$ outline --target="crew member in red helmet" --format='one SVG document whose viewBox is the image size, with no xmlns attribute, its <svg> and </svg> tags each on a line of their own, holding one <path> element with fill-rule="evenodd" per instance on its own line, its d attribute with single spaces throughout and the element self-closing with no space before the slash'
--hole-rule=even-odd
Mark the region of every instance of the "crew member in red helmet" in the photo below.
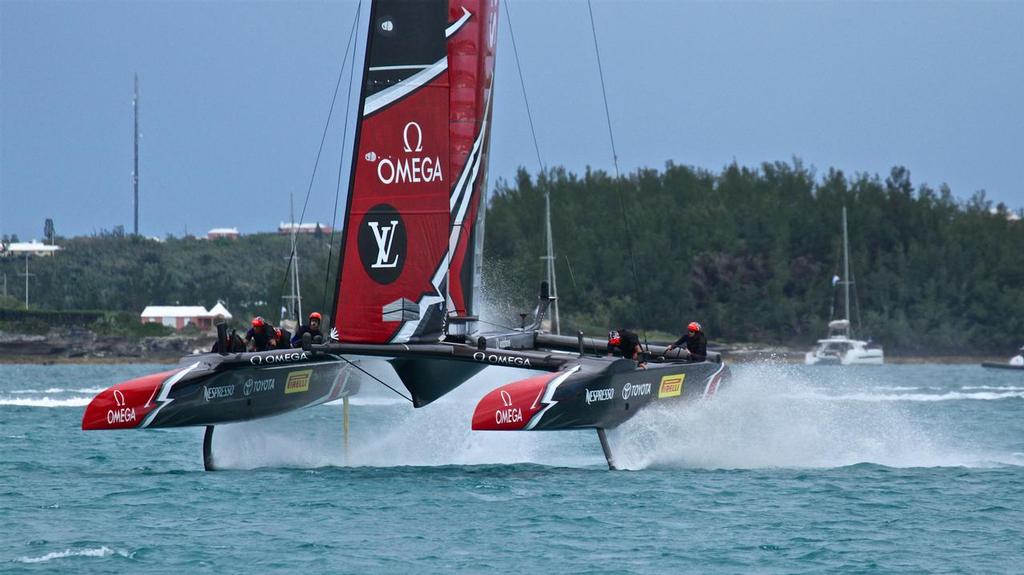
<svg viewBox="0 0 1024 575">
<path fill-rule="evenodd" d="M 309 314 L 308 323 L 301 325 L 291 339 L 291 343 L 293 347 L 302 347 L 302 334 L 310 333 L 313 343 L 322 343 L 324 338 L 321 331 L 322 317 L 319 312 L 313 312 Z"/>
<path fill-rule="evenodd" d="M 706 338 L 701 325 L 697 322 L 691 322 L 687 327 L 687 332 L 672 344 L 667 347 L 666 354 L 675 348 L 685 344 L 692 361 L 705 361 L 707 358 L 707 345 Z"/>
<path fill-rule="evenodd" d="M 273 326 L 266 322 L 261 316 L 256 316 L 251 323 L 252 327 L 247 332 L 245 338 L 245 343 L 248 350 L 253 351 L 265 351 L 275 348 L 277 343 Z"/>
</svg>

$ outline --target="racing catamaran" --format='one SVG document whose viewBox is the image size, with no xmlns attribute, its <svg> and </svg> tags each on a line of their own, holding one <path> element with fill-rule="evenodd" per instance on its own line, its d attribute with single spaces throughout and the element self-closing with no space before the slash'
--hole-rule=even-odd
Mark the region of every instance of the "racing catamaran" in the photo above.
<svg viewBox="0 0 1024 575">
<path fill-rule="evenodd" d="M 303 341 L 301 349 L 246 353 L 212 353 L 186 357 L 173 369 L 117 384 L 99 393 L 86 408 L 81 426 L 85 430 L 205 426 L 204 467 L 215 469 L 212 447 L 215 426 L 279 414 L 355 395 L 368 378 L 358 363 L 365 358 L 385 358 L 418 409 L 433 402 L 492 364 L 528 370 L 524 379 L 503 385 L 483 396 L 472 417 L 473 430 L 531 430 L 596 428 L 610 469 L 616 467 L 604 430 L 620 425 L 648 404 L 689 401 L 713 395 L 729 372 L 719 355 L 711 352 L 705 362 L 689 362 L 679 350 L 667 354 L 664 346 L 648 345 L 646 369 L 633 360 L 610 356 L 605 340 L 556 335 L 540 330 L 552 299 L 544 282 L 532 323 L 519 329 L 481 333 L 476 312 L 480 283 L 487 164 L 492 106 L 497 6 L 496 0 L 375 0 L 369 9 L 367 43 L 339 267 L 329 342 Z"/>
</svg>

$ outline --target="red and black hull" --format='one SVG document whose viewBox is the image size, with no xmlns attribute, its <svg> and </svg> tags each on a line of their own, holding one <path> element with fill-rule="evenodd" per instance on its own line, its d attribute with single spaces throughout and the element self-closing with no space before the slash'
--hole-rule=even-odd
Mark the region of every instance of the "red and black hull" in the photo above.
<svg viewBox="0 0 1024 575">
<path fill-rule="evenodd" d="M 87 407 L 82 420 L 82 429 L 111 429 L 203 426 L 262 418 L 335 400 L 357 392 L 359 379 L 352 376 L 349 364 L 335 355 L 306 353 L 299 349 L 227 355 L 207 354 L 186 357 L 172 370 L 145 376 L 115 385 L 98 394 Z"/>
<path fill-rule="evenodd" d="M 675 362 L 651 363 L 646 369 L 638 368 L 636 362 L 621 359 L 583 358 L 578 364 L 560 372 L 540 375 L 503 386 L 487 394 L 478 404 L 473 419 L 473 430 L 554 430 L 588 428 L 608 429 L 616 427 L 635 415 L 640 409 L 653 404 L 682 404 L 713 396 L 722 382 L 729 377 L 728 366 L 719 362 Z"/>
</svg>

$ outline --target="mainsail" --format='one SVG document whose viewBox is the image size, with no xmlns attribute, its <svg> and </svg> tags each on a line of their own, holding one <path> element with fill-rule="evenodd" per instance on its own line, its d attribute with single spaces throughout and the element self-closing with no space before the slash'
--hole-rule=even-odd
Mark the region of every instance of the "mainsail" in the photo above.
<svg viewBox="0 0 1024 575">
<path fill-rule="evenodd" d="M 494 0 L 376 0 L 371 6 L 366 56 L 347 205 L 333 321 L 340 341 L 355 343 L 406 343 L 437 342 L 443 337 L 447 314 L 472 315 L 479 274 L 491 101 L 497 9 Z"/>
</svg>

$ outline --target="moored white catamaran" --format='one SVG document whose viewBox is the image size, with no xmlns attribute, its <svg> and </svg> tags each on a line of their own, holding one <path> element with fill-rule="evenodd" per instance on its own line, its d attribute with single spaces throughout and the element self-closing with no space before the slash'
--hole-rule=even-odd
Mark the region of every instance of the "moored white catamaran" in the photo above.
<svg viewBox="0 0 1024 575">
<path fill-rule="evenodd" d="M 805 365 L 827 364 L 852 365 L 880 365 L 884 363 L 884 353 L 880 347 L 869 347 L 869 342 L 861 340 L 853 339 L 850 320 L 850 287 L 853 283 L 850 276 L 849 249 L 846 208 L 844 206 L 842 214 L 843 231 L 844 263 L 843 277 L 835 283 L 844 287 L 844 302 L 845 318 L 831 321 L 828 325 L 828 336 L 824 339 L 818 340 L 814 349 L 805 353 Z"/>
</svg>

